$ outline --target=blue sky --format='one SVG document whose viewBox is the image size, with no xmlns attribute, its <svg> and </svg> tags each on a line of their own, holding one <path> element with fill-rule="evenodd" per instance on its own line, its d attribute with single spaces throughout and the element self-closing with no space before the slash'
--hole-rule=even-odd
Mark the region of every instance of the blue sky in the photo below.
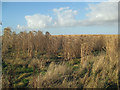
<svg viewBox="0 0 120 90">
<path fill-rule="evenodd" d="M 113 12 L 109 10 L 108 9 L 109 6 L 113 4 L 114 3 L 105 3 L 105 6 L 103 3 L 95 2 L 68 2 L 70 3 L 62 2 L 64 3 L 60 2 L 3 2 L 2 5 L 2 18 L 3 28 L 7 27 L 11 27 L 14 31 L 19 32 L 23 30 L 32 30 L 37 30 L 39 29 L 43 31 L 44 32 L 48 31 L 52 34 L 54 35 L 69 34 L 117 34 L 118 32 L 117 24 L 116 17 L 117 19 L 116 14 L 115 9 L 117 8 L 115 7 L 111 8 L 114 12 Z M 102 9 L 103 7 L 104 9 L 104 10 Z M 111 16 L 110 14 L 111 12 Z"/>
<path fill-rule="evenodd" d="M 46 3 L 42 2 L 36 3 L 38 2 L 29 2 L 25 3 L 24 1 L 24 3 L 20 2 L 4 2 L 3 5 L 3 22 L 5 23 L 3 26 L 3 28 L 5 24 L 5 26 L 5 27 L 7 26 L 11 26 L 12 23 L 12 27 L 16 27 L 18 23 L 19 24 L 23 24 L 22 25 L 26 24 L 26 22 L 24 18 L 27 15 L 40 14 L 38 13 L 46 15 L 52 15 L 53 17 L 53 13 L 52 9 L 57 8 L 69 6 L 70 7 L 73 9 L 76 9 L 80 11 L 79 13 L 82 13 L 80 17 L 79 16 L 77 17 L 78 19 L 81 18 L 82 15 L 82 18 L 85 18 L 85 13 L 87 12 L 84 12 L 87 5 L 88 4 L 83 2 L 79 3 L 59 3 L 55 2 L 55 3 L 50 2 Z"/>
</svg>

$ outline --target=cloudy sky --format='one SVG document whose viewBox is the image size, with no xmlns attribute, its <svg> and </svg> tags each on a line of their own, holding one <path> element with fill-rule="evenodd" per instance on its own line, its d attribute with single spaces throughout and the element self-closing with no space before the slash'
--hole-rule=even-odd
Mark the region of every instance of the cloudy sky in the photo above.
<svg viewBox="0 0 120 90">
<path fill-rule="evenodd" d="M 40 30 L 44 32 L 48 31 L 52 34 L 54 35 L 67 34 L 117 34 L 118 32 L 117 21 L 118 23 L 118 4 L 114 2 L 70 2 L 69 3 L 63 2 L 3 2 L 2 5 L 2 18 L 3 28 L 6 27 L 11 27 L 14 31 L 18 32 L 26 30 L 26 31 L 35 30 Z"/>
</svg>

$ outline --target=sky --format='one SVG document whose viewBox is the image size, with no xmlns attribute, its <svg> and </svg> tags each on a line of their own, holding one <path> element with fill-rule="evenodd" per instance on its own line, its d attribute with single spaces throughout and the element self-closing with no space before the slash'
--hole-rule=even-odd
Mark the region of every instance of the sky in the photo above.
<svg viewBox="0 0 120 90">
<path fill-rule="evenodd" d="M 118 5 L 117 7 L 118 4 L 114 2 L 2 2 L 2 30 L 6 27 L 10 27 L 12 30 L 17 32 L 18 33 L 22 31 L 26 31 L 35 30 L 37 31 L 40 30 L 44 32 L 48 31 L 49 32 L 53 35 L 76 34 L 118 34 L 118 26 L 117 22 L 118 18 Z"/>
</svg>

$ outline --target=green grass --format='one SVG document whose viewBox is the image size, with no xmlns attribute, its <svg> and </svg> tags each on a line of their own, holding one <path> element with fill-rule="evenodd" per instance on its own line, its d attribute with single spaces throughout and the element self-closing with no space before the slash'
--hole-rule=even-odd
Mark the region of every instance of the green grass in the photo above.
<svg viewBox="0 0 120 90">
<path fill-rule="evenodd" d="M 33 76 L 35 74 L 39 73 L 37 69 L 35 69 L 35 72 L 34 72 L 32 67 L 28 68 L 28 67 L 21 66 L 23 65 L 17 67 L 14 65 L 9 64 L 5 62 L 2 63 L 3 71 L 2 69 L 4 75 L 5 74 L 7 77 L 8 79 L 10 75 L 13 75 L 13 78 L 12 78 L 14 82 L 13 83 L 15 88 L 20 88 L 27 87 L 28 83 L 29 83 L 30 79 L 29 77 Z M 13 72 L 11 72 L 12 69 Z M 29 79 L 26 79 L 27 78 Z"/>
</svg>

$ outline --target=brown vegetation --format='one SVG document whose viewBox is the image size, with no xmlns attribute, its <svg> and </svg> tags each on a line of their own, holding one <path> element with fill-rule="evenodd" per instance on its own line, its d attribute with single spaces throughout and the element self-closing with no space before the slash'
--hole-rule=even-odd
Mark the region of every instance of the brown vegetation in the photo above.
<svg viewBox="0 0 120 90">
<path fill-rule="evenodd" d="M 11 32 L 10 28 L 5 28 L 4 33 L 2 37 L 2 56 L 3 62 L 9 63 L 11 65 L 15 65 L 16 67 L 20 65 L 21 65 L 27 68 L 33 68 L 33 76 L 32 80 L 29 81 L 28 87 L 41 88 L 49 88 L 47 87 L 56 88 L 62 88 L 60 87 L 67 88 L 98 88 L 117 87 L 119 83 L 118 82 L 118 55 L 120 44 L 119 46 L 118 39 L 118 35 L 50 35 L 48 31 L 45 35 L 40 31 L 36 32 L 37 31 L 30 31 L 29 33 L 25 32 L 23 32 L 16 34 L 15 32 Z M 10 85 L 10 80 L 14 80 L 12 79 L 11 78 L 6 84 L 3 82 L 3 87 L 7 87 L 5 85 Z M 38 70 L 38 74 L 35 74 L 35 70 Z M 11 77 L 6 75 L 3 81 L 7 78 L 7 77 Z M 14 88 L 14 85 L 10 86 Z"/>
</svg>

